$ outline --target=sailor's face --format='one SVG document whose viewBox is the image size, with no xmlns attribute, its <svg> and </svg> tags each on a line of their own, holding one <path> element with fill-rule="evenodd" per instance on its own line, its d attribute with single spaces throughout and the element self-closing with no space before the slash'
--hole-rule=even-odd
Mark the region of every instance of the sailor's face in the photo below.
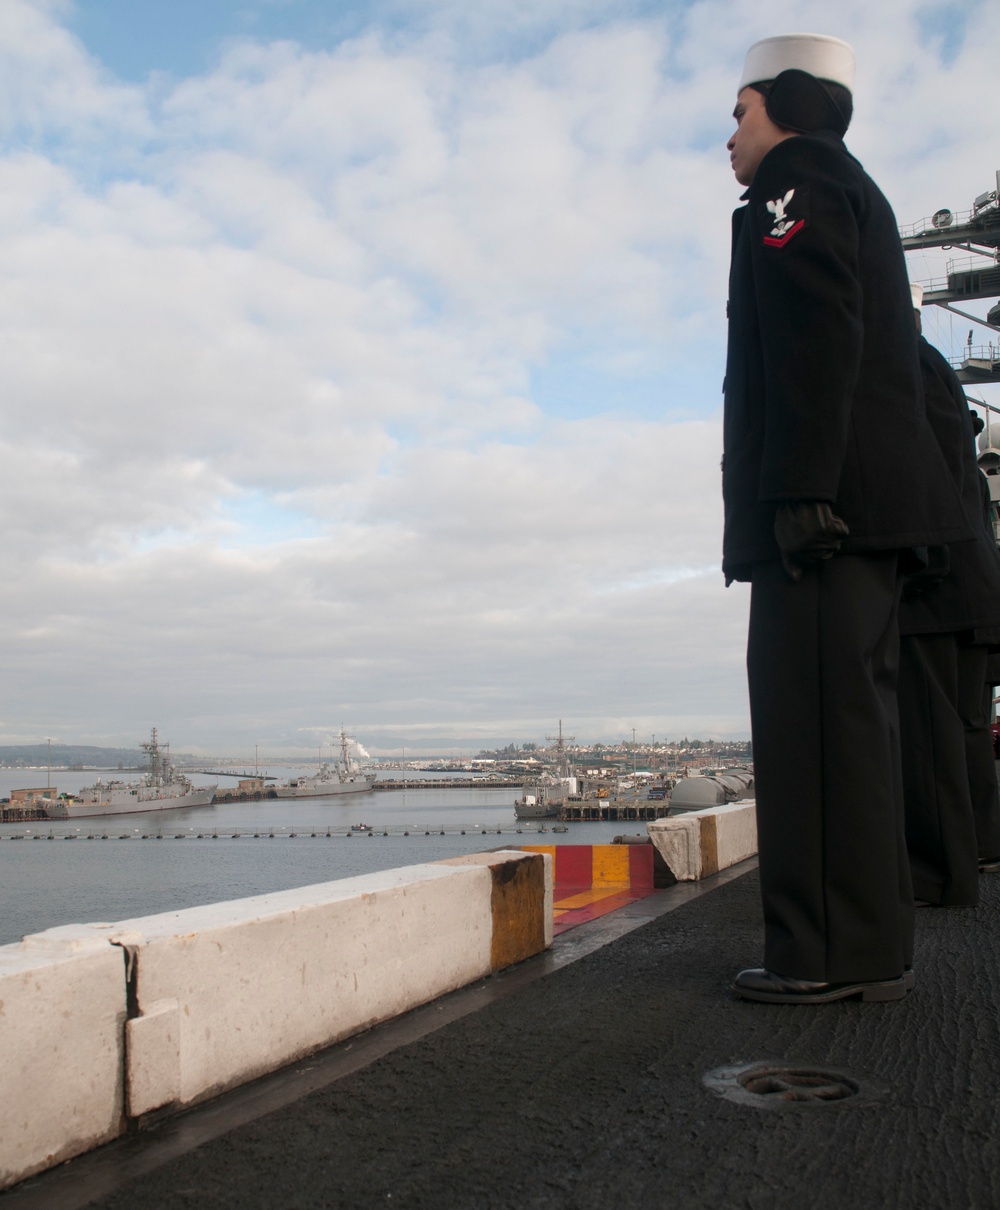
<svg viewBox="0 0 1000 1210">
<path fill-rule="evenodd" d="M 727 143 L 733 172 L 738 182 L 746 187 L 750 185 L 764 156 L 778 143 L 791 136 L 791 132 L 786 131 L 774 124 L 767 113 L 763 94 L 748 86 L 739 93 L 733 115 L 737 123 L 737 128 Z"/>
</svg>

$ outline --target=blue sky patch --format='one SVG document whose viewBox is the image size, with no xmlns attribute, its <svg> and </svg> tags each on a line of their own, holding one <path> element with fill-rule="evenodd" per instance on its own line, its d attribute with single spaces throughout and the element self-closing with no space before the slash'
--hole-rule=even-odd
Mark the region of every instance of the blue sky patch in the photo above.
<svg viewBox="0 0 1000 1210">
<path fill-rule="evenodd" d="M 132 81 L 144 81 L 151 72 L 162 72 L 181 77 L 200 74 L 213 65 L 226 41 L 245 36 L 260 41 L 293 40 L 314 49 L 328 48 L 363 31 L 375 19 L 375 7 L 369 3 L 339 2 L 335 5 L 313 0 L 172 0 L 168 3 L 137 3 L 133 0 L 87 0 L 76 7 L 67 23 L 92 54 L 120 78 Z"/>
<path fill-rule="evenodd" d="M 940 5 L 929 6 L 915 15 L 923 44 L 936 44 L 943 63 L 949 65 L 954 62 L 961 50 L 965 40 L 968 20 L 971 10 L 982 7 L 979 3 L 967 4 L 952 3 Z"/>
<path fill-rule="evenodd" d="M 259 491 L 253 491 L 237 498 L 220 502 L 220 511 L 224 520 L 236 526 L 235 530 L 223 536 L 219 544 L 224 548 L 235 549 L 317 537 L 321 532 L 320 526 L 311 518 L 301 511 L 281 503 Z"/>
</svg>

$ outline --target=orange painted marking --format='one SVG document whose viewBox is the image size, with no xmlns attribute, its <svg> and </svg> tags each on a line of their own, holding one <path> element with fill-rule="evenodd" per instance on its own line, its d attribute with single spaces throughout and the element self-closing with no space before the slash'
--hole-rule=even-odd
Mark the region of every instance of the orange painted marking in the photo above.
<svg viewBox="0 0 1000 1210">
<path fill-rule="evenodd" d="M 652 850 L 637 846 L 611 845 L 582 846 L 570 845 L 522 845 L 522 851 L 547 853 L 553 858 L 554 878 L 554 933 L 558 935 L 568 929 L 619 909 L 644 897 L 654 891 Z"/>
<path fill-rule="evenodd" d="M 592 849 L 592 885 L 597 886 L 629 886 L 631 881 L 630 872 L 630 854 L 631 846 L 623 845 L 594 845 Z"/>
<path fill-rule="evenodd" d="M 592 888 L 575 894 L 560 895 L 554 902 L 554 908 L 558 910 L 588 906 L 602 901 L 614 896 L 616 892 L 612 890 L 601 890 Z"/>
</svg>

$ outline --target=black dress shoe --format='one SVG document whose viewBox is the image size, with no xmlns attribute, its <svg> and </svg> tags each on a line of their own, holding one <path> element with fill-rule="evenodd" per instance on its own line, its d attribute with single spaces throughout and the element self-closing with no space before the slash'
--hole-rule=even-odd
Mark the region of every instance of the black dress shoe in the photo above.
<svg viewBox="0 0 1000 1210">
<path fill-rule="evenodd" d="M 980 858 L 978 862 L 978 868 L 980 873 L 987 873 L 1000 872 L 1000 856 L 989 858 Z"/>
<path fill-rule="evenodd" d="M 740 997 L 760 1002 L 786 1004 L 822 1004 L 857 997 L 866 1002 L 883 1002 L 903 999 L 909 989 L 905 976 L 887 980 L 834 983 L 803 980 L 781 975 L 762 968 L 743 970 L 736 977 L 733 988 Z"/>
</svg>

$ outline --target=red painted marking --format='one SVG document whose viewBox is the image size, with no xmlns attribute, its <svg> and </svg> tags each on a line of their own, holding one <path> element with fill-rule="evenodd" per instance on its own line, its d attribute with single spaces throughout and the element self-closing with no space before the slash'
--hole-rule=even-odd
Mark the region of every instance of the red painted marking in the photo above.
<svg viewBox="0 0 1000 1210">
<path fill-rule="evenodd" d="M 629 845 L 629 861 L 630 885 L 633 890 L 645 890 L 652 891 L 654 887 L 654 854 L 653 845 Z"/>
<path fill-rule="evenodd" d="M 554 935 L 558 935 L 574 927 L 588 922 L 615 911 L 644 897 L 649 891 L 637 892 L 622 891 L 607 896 L 588 905 L 562 910 L 555 904 Z"/>
<path fill-rule="evenodd" d="M 593 858 L 591 845 L 558 845 L 556 849 L 554 880 L 556 887 L 560 890 L 568 886 L 580 888 L 591 886 L 593 879 L 592 866 Z"/>
<path fill-rule="evenodd" d="M 778 238 L 766 235 L 763 239 L 764 244 L 773 247 L 781 248 L 800 230 L 804 227 L 806 221 L 800 220 L 782 237 Z"/>
<path fill-rule="evenodd" d="M 587 845 L 557 845 L 553 847 L 554 863 L 554 934 L 558 935 L 571 928 L 610 913 L 653 893 L 654 889 L 653 861 L 654 855 L 652 845 L 628 846 L 628 868 L 629 886 L 594 887 L 594 847 Z M 520 846 L 526 851 L 536 851 L 542 846 Z"/>
</svg>

